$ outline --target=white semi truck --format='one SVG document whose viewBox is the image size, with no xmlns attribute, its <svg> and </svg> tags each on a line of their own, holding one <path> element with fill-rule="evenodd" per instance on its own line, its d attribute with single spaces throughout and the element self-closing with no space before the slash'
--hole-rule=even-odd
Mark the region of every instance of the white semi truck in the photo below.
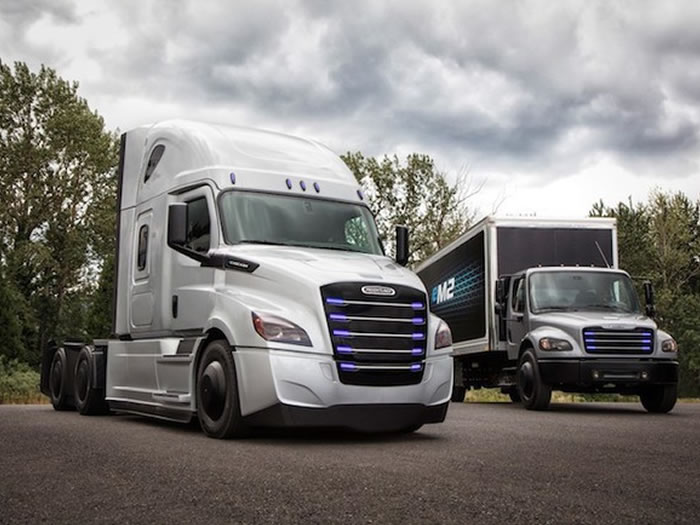
<svg viewBox="0 0 700 525">
<path fill-rule="evenodd" d="M 430 291 L 431 311 L 447 321 L 454 338 L 455 378 L 452 400 L 462 401 L 468 388 L 499 388 L 529 409 L 545 409 L 549 406 L 552 390 L 589 393 L 620 393 L 639 396 L 644 407 L 651 412 L 669 412 L 676 403 L 678 375 L 677 344 L 669 334 L 659 329 L 654 321 L 653 291 L 649 282 L 644 283 L 646 307 L 641 306 L 630 276 L 618 268 L 616 223 L 614 219 L 559 220 L 487 217 L 454 242 L 423 263 L 417 271 Z"/>
<path fill-rule="evenodd" d="M 397 226 L 397 261 L 386 257 L 361 188 L 340 158 L 316 142 L 273 132 L 179 121 L 171 121 L 130 130 L 122 135 L 118 179 L 118 221 L 113 338 L 88 344 L 69 343 L 44 349 L 41 388 L 56 409 L 76 408 L 83 414 L 120 411 L 185 422 L 197 417 L 205 434 L 217 438 L 242 436 L 251 428 L 266 426 L 339 427 L 368 431 L 414 431 L 423 424 L 443 422 L 452 390 L 453 370 L 450 328 L 429 311 L 425 287 L 415 274 L 403 267 L 408 259 L 408 231 Z"/>
</svg>

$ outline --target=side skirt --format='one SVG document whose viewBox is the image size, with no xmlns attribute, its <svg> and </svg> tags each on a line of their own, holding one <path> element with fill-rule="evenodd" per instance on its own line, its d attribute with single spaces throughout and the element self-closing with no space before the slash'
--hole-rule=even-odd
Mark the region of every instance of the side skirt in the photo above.
<svg viewBox="0 0 700 525">
<path fill-rule="evenodd" d="M 156 418 L 164 420 L 182 423 L 189 423 L 192 419 L 194 414 L 188 410 L 181 410 L 160 406 L 127 401 L 122 401 L 108 400 L 109 408 L 115 411 Z"/>
</svg>

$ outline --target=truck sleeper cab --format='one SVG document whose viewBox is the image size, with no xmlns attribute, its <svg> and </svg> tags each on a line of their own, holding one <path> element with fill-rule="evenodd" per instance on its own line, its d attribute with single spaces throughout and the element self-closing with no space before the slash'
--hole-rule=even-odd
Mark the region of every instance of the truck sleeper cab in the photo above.
<svg viewBox="0 0 700 525">
<path fill-rule="evenodd" d="M 171 121 L 132 130 L 122 136 L 119 174 L 118 265 L 115 292 L 114 339 L 45 350 L 41 390 L 50 395 L 55 408 L 75 406 L 84 413 L 108 409 L 186 422 L 197 416 L 205 434 L 214 437 L 241 436 L 250 428 L 266 426 L 340 427 L 366 431 L 412 431 L 424 424 L 444 421 L 452 387 L 451 341 L 448 327 L 429 311 L 425 288 L 416 275 L 384 255 L 373 218 L 354 176 L 337 156 L 316 142 L 269 132 L 180 121 Z M 398 263 L 407 261 L 407 231 L 397 227 Z"/>
</svg>

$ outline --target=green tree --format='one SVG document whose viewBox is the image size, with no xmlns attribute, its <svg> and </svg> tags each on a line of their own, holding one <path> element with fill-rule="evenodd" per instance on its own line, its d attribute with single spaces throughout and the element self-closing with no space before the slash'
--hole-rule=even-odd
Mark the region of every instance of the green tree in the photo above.
<svg viewBox="0 0 700 525">
<path fill-rule="evenodd" d="M 411 263 L 422 261 L 456 238 L 468 228 L 473 219 L 473 213 L 466 208 L 466 200 L 480 189 L 472 190 L 465 175 L 459 175 L 455 185 L 449 185 L 443 174 L 436 169 L 432 158 L 427 155 L 409 154 L 403 164 L 396 155 L 379 159 L 364 156 L 359 152 L 349 152 L 341 157 L 363 187 L 377 221 L 380 237 L 390 253 L 395 251 L 394 227 L 399 224 L 409 226 L 411 233 Z"/>
<path fill-rule="evenodd" d="M 22 326 L 23 342 L 27 351 L 25 358 L 36 364 L 41 349 L 49 337 L 85 333 L 85 300 L 94 290 L 103 262 L 103 232 L 113 228 L 114 213 L 108 220 L 104 211 L 114 199 L 115 189 L 114 170 L 118 153 L 116 135 L 105 130 L 103 119 L 90 109 L 86 101 L 77 94 L 78 84 L 62 80 L 53 69 L 42 66 L 37 74 L 18 61 L 12 68 L 0 61 L 0 200 L 4 203 L 0 215 L 0 259 L 5 280 L 11 283 L 33 313 L 23 318 L 35 326 Z"/>
<path fill-rule="evenodd" d="M 693 202 L 683 193 L 667 193 L 657 190 L 652 192 L 646 204 L 637 205 L 621 203 L 613 207 L 608 207 L 601 201 L 593 206 L 591 216 L 608 216 L 617 218 L 618 242 L 620 266 L 632 275 L 651 279 L 655 286 L 659 326 L 673 335 L 679 343 L 679 358 L 681 369 L 680 395 L 693 396 L 700 395 L 700 329 L 697 324 L 700 314 L 700 202 Z"/>
</svg>

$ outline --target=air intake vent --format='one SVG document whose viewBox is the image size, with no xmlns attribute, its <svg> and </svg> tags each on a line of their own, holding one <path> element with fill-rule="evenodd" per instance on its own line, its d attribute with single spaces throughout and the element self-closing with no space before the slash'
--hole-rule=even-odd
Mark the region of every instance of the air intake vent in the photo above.
<svg viewBox="0 0 700 525">
<path fill-rule="evenodd" d="M 617 329 L 607 329 L 600 327 L 591 327 L 583 329 L 584 346 L 587 353 L 602 354 L 649 354 L 653 353 L 654 347 L 654 330 L 646 328 L 636 328 L 627 330 Z"/>
<path fill-rule="evenodd" d="M 416 384 L 422 380 L 425 364 L 428 313 L 425 294 L 419 290 L 403 286 L 361 282 L 357 283 L 336 283 L 322 287 L 321 292 L 340 379 L 343 384 L 382 386 L 392 386 Z"/>
</svg>

